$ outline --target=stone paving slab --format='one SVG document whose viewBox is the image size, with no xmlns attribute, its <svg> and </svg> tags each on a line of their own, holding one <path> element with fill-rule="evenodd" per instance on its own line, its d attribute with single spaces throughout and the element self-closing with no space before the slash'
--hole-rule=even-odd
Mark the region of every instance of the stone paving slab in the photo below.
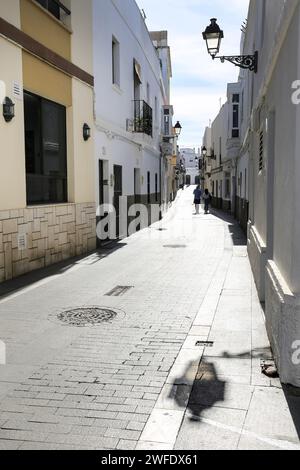
<svg viewBox="0 0 300 470">
<path fill-rule="evenodd" d="M 196 226 L 198 221 L 192 218 L 191 207 L 192 192 L 187 190 L 173 207 L 172 212 L 163 222 L 168 231 L 158 232 L 155 226 L 140 232 L 103 255 L 99 253 L 73 261 L 59 272 L 45 270 L 45 276 L 27 275 L 28 285 L 15 280 L 16 292 L 12 282 L 6 296 L 0 299 L 0 323 L 1 339 L 7 343 L 8 363 L 0 368 L 0 442 L 2 447 L 41 448 L 102 448 L 133 449 L 138 441 L 176 360 L 215 273 L 223 252 L 223 222 L 218 220 L 212 229 L 215 235 L 214 240 Z M 60 312 L 79 306 L 102 306 L 115 309 L 119 313 L 112 322 L 101 326 L 78 328 L 61 324 L 56 317 Z M 118 285 L 134 287 L 121 297 L 109 297 L 104 295 Z M 166 250 L 163 245 L 186 244 L 186 250 Z M 200 349 L 197 353 L 198 361 L 202 353 Z M 205 278 L 200 274 L 205 270 Z"/>
<path fill-rule="evenodd" d="M 286 396 L 286 407 L 280 383 L 275 379 L 270 380 L 260 374 L 260 360 L 271 356 L 261 308 L 255 290 L 245 246 L 234 246 L 230 232 L 233 219 L 218 218 L 218 213 L 196 217 L 192 216 L 192 188 L 183 192 L 163 221 L 125 240 L 104 254 L 98 253 L 71 263 L 57 275 L 51 274 L 27 286 L 16 282 L 17 292 L 10 288 L 10 294 L 0 300 L 0 323 L 1 339 L 7 343 L 8 363 L 0 368 L 0 449 L 134 449 L 158 450 L 223 448 L 298 446 L 289 409 L 297 409 L 298 397 Z M 115 309 L 118 315 L 113 321 L 99 326 L 78 328 L 61 324 L 56 317 L 60 312 L 79 306 L 101 306 Z M 280 399 L 274 399 L 281 408 L 280 421 L 285 420 L 283 440 L 278 434 L 276 426 L 262 427 L 262 433 L 254 432 L 268 402 L 268 398 L 257 399 L 258 390 L 263 390 L 265 398 L 279 392 Z M 121 297 L 109 297 L 104 295 L 118 285 L 134 287 Z M 215 341 L 214 348 L 203 348 L 194 345 L 199 340 Z M 163 248 L 173 244 L 187 245 L 181 250 Z M 265 416 L 276 411 L 271 407 Z M 168 230 L 159 233 L 161 225 Z"/>
</svg>

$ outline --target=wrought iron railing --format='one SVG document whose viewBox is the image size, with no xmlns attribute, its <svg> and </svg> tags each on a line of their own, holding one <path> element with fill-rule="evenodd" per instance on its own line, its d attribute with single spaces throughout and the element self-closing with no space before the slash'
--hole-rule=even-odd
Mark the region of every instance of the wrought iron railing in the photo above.
<svg viewBox="0 0 300 470">
<path fill-rule="evenodd" d="M 61 10 L 67 15 L 71 15 L 71 12 L 61 1 L 57 0 L 36 0 L 41 6 L 47 10 L 54 16 L 58 19 L 61 19 Z"/>
<path fill-rule="evenodd" d="M 134 100 L 134 132 L 139 133 L 143 133 L 152 137 L 153 135 L 153 113 L 152 109 L 145 101 L 141 100 Z"/>
</svg>

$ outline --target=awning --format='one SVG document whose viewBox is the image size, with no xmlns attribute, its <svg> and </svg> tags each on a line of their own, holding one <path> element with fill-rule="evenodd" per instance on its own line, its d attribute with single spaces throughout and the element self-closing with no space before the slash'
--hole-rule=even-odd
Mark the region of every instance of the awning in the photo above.
<svg viewBox="0 0 300 470">
<path fill-rule="evenodd" d="M 141 85 L 142 83 L 141 67 L 140 64 L 135 60 L 137 59 L 134 59 L 134 70 L 137 77 L 140 83 Z"/>
</svg>

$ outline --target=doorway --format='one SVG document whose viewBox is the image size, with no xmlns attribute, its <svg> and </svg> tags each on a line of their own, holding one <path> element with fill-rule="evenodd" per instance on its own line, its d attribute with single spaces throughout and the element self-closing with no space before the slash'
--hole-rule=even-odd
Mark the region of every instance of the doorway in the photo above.
<svg viewBox="0 0 300 470">
<path fill-rule="evenodd" d="M 108 212 L 107 211 L 102 214 L 101 206 L 107 203 L 108 199 L 109 185 L 107 176 L 108 170 L 108 161 L 99 160 L 98 167 L 98 175 L 99 175 L 98 179 L 99 201 L 99 207 L 97 211 L 97 215 L 96 222 L 97 224 L 108 216 Z M 101 240 L 97 235 L 97 247 L 100 248 L 101 244 Z M 104 230 L 108 230 L 108 224 L 104 229 Z"/>
<path fill-rule="evenodd" d="M 114 165 L 114 191 L 113 204 L 115 209 L 116 215 L 116 234 L 117 238 L 119 238 L 120 232 L 120 201 L 119 199 L 122 195 L 122 166 L 116 165 Z"/>
</svg>

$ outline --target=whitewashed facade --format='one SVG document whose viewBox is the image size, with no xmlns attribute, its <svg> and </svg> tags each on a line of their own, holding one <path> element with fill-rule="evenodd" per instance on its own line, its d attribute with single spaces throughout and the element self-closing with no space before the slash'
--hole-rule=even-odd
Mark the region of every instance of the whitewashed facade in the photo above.
<svg viewBox="0 0 300 470">
<path fill-rule="evenodd" d="M 266 326 L 281 380 L 286 383 L 300 387 L 300 187 L 298 182 L 300 175 L 300 135 L 299 131 L 300 117 L 300 6 L 298 0 L 251 0 L 246 28 L 242 35 L 241 54 L 248 55 L 258 51 L 259 60 L 257 73 L 241 70 L 238 84 L 228 85 L 228 101 L 211 127 L 211 150 L 208 154 L 214 154 L 217 162 L 220 151 L 217 140 L 222 122 L 226 121 L 228 136 L 224 165 L 231 162 L 232 210 L 244 225 L 249 203 L 248 231 L 248 252 L 260 300 L 265 303 Z M 236 128 L 232 121 L 235 112 L 232 108 L 235 103 L 232 97 L 239 93 L 239 134 L 233 132 Z M 212 192 L 216 187 L 214 173 L 218 171 L 218 164 L 212 163 L 211 180 Z M 208 148 L 210 135 L 207 130 L 202 144 Z"/>
<path fill-rule="evenodd" d="M 112 204 L 116 206 L 119 195 L 128 196 L 128 206 L 136 202 L 147 204 L 161 204 L 161 185 L 162 163 L 161 155 L 162 109 L 168 100 L 162 76 L 162 63 L 154 46 L 139 8 L 134 0 L 103 0 L 94 2 L 94 60 L 95 82 L 95 130 L 96 164 L 95 178 L 96 182 L 97 204 Z"/>
<path fill-rule="evenodd" d="M 200 184 L 200 176 L 199 165 L 200 151 L 197 153 L 195 148 L 180 148 L 180 154 L 184 163 L 186 172 L 185 177 L 186 184 L 196 185 Z"/>
<path fill-rule="evenodd" d="M 204 185 L 211 193 L 213 197 L 213 206 L 231 213 L 236 216 L 245 232 L 247 228 L 248 214 L 248 161 L 241 157 L 240 153 L 241 141 L 242 105 L 243 94 L 242 91 L 242 82 L 228 84 L 227 89 L 227 100 L 221 108 L 219 113 L 213 122 L 211 126 L 206 128 L 203 140 L 203 147 L 207 149 L 207 154 L 204 159 L 202 172 L 204 179 Z"/>
<path fill-rule="evenodd" d="M 250 163 L 250 210 L 248 238 L 249 254 L 260 298 L 266 304 L 266 320 L 267 328 L 282 381 L 300 387 L 300 356 L 299 352 L 300 330 L 300 190 L 299 182 L 300 172 L 300 136 L 299 132 L 300 112 L 299 101 L 292 100 L 296 80 L 300 79 L 300 8 L 298 0 L 251 0 L 244 49 L 245 54 L 257 50 L 259 54 L 258 74 L 246 74 L 244 87 L 248 98 L 244 113 L 252 118 L 246 122 L 243 135 L 245 152 L 249 147 Z"/>
</svg>

